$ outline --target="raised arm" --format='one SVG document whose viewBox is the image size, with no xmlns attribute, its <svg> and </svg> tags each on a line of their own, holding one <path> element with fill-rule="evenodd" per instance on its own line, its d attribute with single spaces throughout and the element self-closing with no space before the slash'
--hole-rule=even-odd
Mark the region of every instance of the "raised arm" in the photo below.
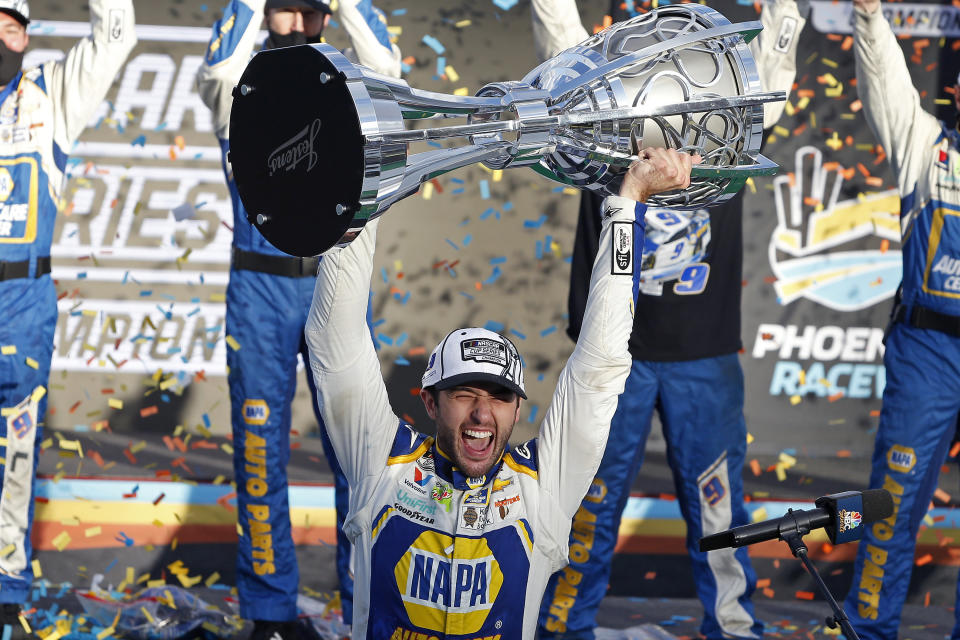
<svg viewBox="0 0 960 640">
<path fill-rule="evenodd" d="M 359 63 L 381 74 L 399 78 L 401 70 L 401 54 L 399 48 L 390 41 L 386 18 L 383 12 L 372 4 L 371 0 L 339 0 L 339 17 L 350 39 Z"/>
<path fill-rule="evenodd" d="M 902 195 L 907 195 L 929 164 L 929 154 L 941 132 L 940 122 L 921 108 L 919 95 L 914 87 L 901 49 L 889 25 L 883 16 L 877 0 L 855 0 L 854 47 L 856 66 L 857 88 L 869 126 L 888 155 Z"/>
<path fill-rule="evenodd" d="M 310 352 L 310 362 L 317 388 L 319 406 L 338 460 L 352 488 L 358 486 L 363 478 L 383 470 L 400 421 L 390 406 L 378 359 L 366 322 L 366 314 L 378 220 L 367 224 L 358 238 L 345 248 L 328 252 L 321 261 L 305 335 Z"/>
<path fill-rule="evenodd" d="M 788 98 L 796 76 L 796 53 L 800 34 L 806 22 L 806 15 L 809 11 L 809 3 L 805 1 L 806 9 L 802 14 L 795 0 L 769 0 L 762 5 L 761 20 L 764 28 L 761 34 L 751 42 L 751 49 L 756 61 L 762 85 L 765 91 L 785 90 Z M 768 129 L 774 126 L 781 116 L 786 104 L 782 101 L 764 103 L 764 128 Z"/>
<path fill-rule="evenodd" d="M 583 26 L 577 8 L 575 0 L 532 0 L 531 11 L 535 47 L 538 58 L 542 62 L 575 45 L 587 39 L 589 35 Z"/>
<path fill-rule="evenodd" d="M 228 138 L 230 114 L 232 105 L 232 91 L 251 58 L 262 21 L 265 0 L 231 0 L 230 4 L 225 8 L 221 19 L 214 24 L 210 42 L 197 76 L 197 87 L 202 100 L 212 112 L 216 136 L 223 141 Z"/>
<path fill-rule="evenodd" d="M 640 262 L 644 238 L 643 216 L 647 206 L 641 202 L 654 193 L 688 185 L 691 166 L 701 158 L 663 149 L 641 151 L 642 160 L 631 167 L 619 197 L 609 197 L 604 201 L 598 254 L 594 262 L 582 328 L 575 349 L 562 371 L 549 409 L 541 425 L 538 447 L 538 471 L 542 494 L 548 502 L 544 517 L 560 518 L 551 525 L 557 526 L 573 517 L 599 466 L 606 443 L 609 426 L 631 366 L 628 340 L 633 328 L 633 312 L 639 290 Z"/>
<path fill-rule="evenodd" d="M 133 4 L 132 0 L 91 0 L 89 4 L 91 20 L 92 34 L 82 39 L 72 47 L 63 60 L 43 64 L 43 77 L 55 108 L 55 128 L 59 142 L 71 144 L 78 138 L 105 97 L 111 85 L 137 42 Z"/>
</svg>

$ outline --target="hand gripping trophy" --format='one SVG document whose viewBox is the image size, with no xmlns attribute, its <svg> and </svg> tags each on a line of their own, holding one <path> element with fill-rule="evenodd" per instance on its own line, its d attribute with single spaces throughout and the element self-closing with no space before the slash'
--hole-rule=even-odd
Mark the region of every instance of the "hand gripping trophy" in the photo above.
<svg viewBox="0 0 960 640">
<path fill-rule="evenodd" d="M 614 195 L 638 148 L 660 146 L 699 153 L 703 158 L 688 188 L 651 197 L 650 205 L 695 209 L 731 198 L 751 176 L 775 174 L 777 166 L 758 153 L 762 137 L 763 103 L 785 99 L 784 91 L 763 92 L 748 43 L 763 29 L 759 22 L 732 24 L 718 12 L 696 3 L 666 6 L 612 26 L 533 69 L 522 80 L 488 84 L 473 98 L 423 91 L 354 64 L 329 45 L 319 44 L 258 52 L 235 88 L 230 128 L 231 162 L 238 189 L 253 224 L 278 248 L 293 255 L 312 256 L 351 242 L 365 225 L 397 201 L 415 193 L 426 180 L 478 161 L 493 169 L 527 166 L 559 183 Z M 445 140 L 445 148 L 410 154 L 408 145 L 431 140 Z M 460 119 L 455 125 L 409 128 L 408 122 L 442 123 L 444 119 Z"/>
</svg>

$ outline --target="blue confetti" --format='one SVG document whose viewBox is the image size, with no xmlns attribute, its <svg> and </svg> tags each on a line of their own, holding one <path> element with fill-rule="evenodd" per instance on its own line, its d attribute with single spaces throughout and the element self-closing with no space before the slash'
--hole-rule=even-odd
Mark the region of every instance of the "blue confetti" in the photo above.
<svg viewBox="0 0 960 640">
<path fill-rule="evenodd" d="M 386 319 L 385 318 L 381 318 L 381 319 L 375 321 L 371 323 L 371 327 L 375 328 L 385 323 Z"/>
<path fill-rule="evenodd" d="M 518 0 L 493 0 L 494 5 L 505 11 L 507 11 L 513 7 L 518 3 Z"/>
<path fill-rule="evenodd" d="M 499 215 L 497 210 L 491 207 L 486 210 L 480 215 L 480 220 L 484 220 L 492 215 L 496 214 L 499 219 Z"/>
<path fill-rule="evenodd" d="M 510 333 L 512 334 L 521 340 L 525 340 L 526 339 L 526 335 L 520 332 L 515 329 L 510 329 Z"/>
<path fill-rule="evenodd" d="M 546 214 L 542 214 L 537 220 L 525 220 L 523 224 L 525 228 L 530 228 L 534 229 L 539 228 L 546 222 L 547 218 Z"/>
<path fill-rule="evenodd" d="M 480 190 L 482 199 L 490 199 L 490 191 L 489 182 L 486 180 L 481 180 L 479 183 Z"/>
<path fill-rule="evenodd" d="M 426 145 L 436 148 L 440 149 L 443 148 L 442 144 L 438 142 L 432 140 L 428 140 Z"/>
<path fill-rule="evenodd" d="M 503 331 L 506 326 L 502 323 L 490 320 L 485 324 L 484 328 L 490 331 L 496 332 L 498 333 Z"/>
<path fill-rule="evenodd" d="M 459 184 L 461 185 L 465 184 L 464 180 L 457 178 L 450 178 L 450 181 L 455 184 Z"/>
<path fill-rule="evenodd" d="M 202 416 L 203 424 L 204 422 L 205 427 L 209 429 L 211 426 L 211 421 L 208 415 L 209 414 L 204 413 Z"/>
<path fill-rule="evenodd" d="M 436 63 L 437 75 L 442 76 L 445 74 L 446 60 L 445 56 L 438 56 Z"/>
<path fill-rule="evenodd" d="M 377 339 L 383 343 L 389 345 L 393 345 L 393 339 L 387 335 L 383 333 L 377 333 Z"/>
<path fill-rule="evenodd" d="M 541 337 L 545 337 L 557 331 L 557 327 L 554 325 L 551 326 L 541 331 L 540 334 Z"/>
<path fill-rule="evenodd" d="M 394 363 L 397 365 L 404 366 L 408 366 L 410 363 L 407 359 L 401 356 L 400 356 L 395 359 Z"/>
<path fill-rule="evenodd" d="M 407 74 L 412 70 L 412 66 L 404 62 L 401 62 L 401 69 L 402 73 Z"/>
<path fill-rule="evenodd" d="M 385 267 L 381 267 L 381 276 L 384 283 L 388 283 L 389 279 L 388 277 L 388 273 Z"/>
<path fill-rule="evenodd" d="M 448 244 L 455 250 L 459 250 L 459 247 L 453 242 L 449 239 L 445 239 Z"/>
<path fill-rule="evenodd" d="M 458 195 L 464 192 L 466 188 L 461 187 L 453 190 L 451 191 L 452 195 Z"/>
<path fill-rule="evenodd" d="M 405 342 L 408 337 L 407 333 L 403 332 L 397 339 L 396 342 L 396 346 L 399 347 Z"/>
<path fill-rule="evenodd" d="M 140 135 L 131 142 L 131 146 L 135 146 L 144 147 L 146 142 L 146 135 Z"/>
<path fill-rule="evenodd" d="M 406 15 L 408 9 L 404 8 L 399 8 L 401 9 L 396 9 L 391 12 L 391 16 L 401 16 Z"/>
<path fill-rule="evenodd" d="M 537 415 L 539 409 L 538 405 L 531 405 L 530 412 L 528 419 L 528 422 L 534 422 Z"/>
<path fill-rule="evenodd" d="M 491 276 L 484 281 L 483 282 L 484 285 L 489 285 L 494 283 L 499 278 L 501 274 L 501 270 L 498 266 L 494 266 Z"/>
<path fill-rule="evenodd" d="M 139 293 L 140 297 L 148 297 L 152 295 L 152 290 L 141 290 Z"/>
<path fill-rule="evenodd" d="M 508 211 L 512 210 L 514 205 L 509 200 L 502 205 L 502 207 L 505 212 Z"/>
<path fill-rule="evenodd" d="M 467 234 L 462 241 L 462 244 L 464 247 L 469 246 L 472 240 L 472 234 Z"/>
<path fill-rule="evenodd" d="M 501 256 L 499 257 L 495 257 L 490 259 L 490 264 L 492 265 L 496 265 L 505 263 L 507 261 L 507 257 L 505 256 Z"/>
<path fill-rule="evenodd" d="M 462 291 L 459 294 L 465 297 L 469 300 L 473 300 L 475 298 L 472 295 Z"/>
<path fill-rule="evenodd" d="M 433 36 L 428 34 L 423 36 L 422 41 L 425 44 L 435 51 L 439 55 L 444 54 L 445 50 L 444 46 L 438 39 Z"/>
</svg>

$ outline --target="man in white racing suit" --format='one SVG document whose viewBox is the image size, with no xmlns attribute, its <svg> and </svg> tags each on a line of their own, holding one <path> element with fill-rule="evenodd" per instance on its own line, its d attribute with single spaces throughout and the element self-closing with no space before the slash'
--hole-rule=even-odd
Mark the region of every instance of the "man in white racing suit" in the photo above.
<svg viewBox="0 0 960 640">
<path fill-rule="evenodd" d="M 631 364 L 627 345 L 639 282 L 645 200 L 649 195 L 689 185 L 690 167 L 700 158 L 664 149 L 647 149 L 630 169 L 619 196 L 606 199 L 601 239 L 580 339 L 562 372 L 538 437 L 513 448 L 508 445 L 524 393 L 522 362 L 510 340 L 477 327 L 453 331 L 433 350 L 423 380 L 422 400 L 437 425 L 437 440 L 420 434 L 393 413 L 364 320 L 372 271 L 377 221 L 370 223 L 358 239 L 344 249 L 328 253 L 321 262 L 306 334 L 322 414 L 339 461 L 351 486 L 349 515 L 343 527 L 355 550 L 354 637 L 381 640 L 420 638 L 532 638 L 546 580 L 567 562 L 567 537 L 572 519 L 602 457 L 610 422 Z"/>
<path fill-rule="evenodd" d="M 29 40 L 30 11 L 26 0 L 0 0 L 0 306 L 5 314 L 0 326 L 0 384 L 2 483 L 0 494 L 0 607 L 0 629 L 18 638 L 24 630 L 19 605 L 27 600 L 34 576 L 31 563 L 31 533 L 34 509 L 34 479 L 47 400 L 46 394 L 58 314 L 55 285 L 51 277 L 50 248 L 70 151 L 78 137 L 102 105 L 105 95 L 136 43 L 133 0 L 91 0 L 89 4 L 92 33 L 78 42 L 61 58 L 27 69 L 20 69 Z"/>
<path fill-rule="evenodd" d="M 886 383 L 872 461 L 870 488 L 887 488 L 894 500 L 894 516 L 869 526 L 859 546 L 851 589 L 844 607 L 857 634 L 864 639 L 895 638 L 914 563 L 916 537 L 927 512 L 960 417 L 960 136 L 955 123 L 946 124 L 924 111 L 910 75 L 903 52 L 877 0 L 854 0 L 854 46 L 858 92 L 868 124 L 890 159 L 900 193 L 903 275 L 885 344 Z M 954 88 L 954 105 L 960 114 L 960 81 Z M 960 618 L 950 637 L 960 639 Z"/>
</svg>

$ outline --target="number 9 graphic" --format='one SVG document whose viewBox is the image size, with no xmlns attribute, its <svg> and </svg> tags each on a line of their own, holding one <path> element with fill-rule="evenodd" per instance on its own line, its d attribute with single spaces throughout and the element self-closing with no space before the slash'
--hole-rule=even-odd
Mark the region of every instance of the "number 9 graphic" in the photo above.
<svg viewBox="0 0 960 640">
<path fill-rule="evenodd" d="M 680 295 L 693 295 L 702 293 L 706 286 L 709 277 L 710 269 L 710 265 L 706 263 L 696 263 L 688 266 L 684 269 L 674 287 L 674 293 Z"/>
</svg>

